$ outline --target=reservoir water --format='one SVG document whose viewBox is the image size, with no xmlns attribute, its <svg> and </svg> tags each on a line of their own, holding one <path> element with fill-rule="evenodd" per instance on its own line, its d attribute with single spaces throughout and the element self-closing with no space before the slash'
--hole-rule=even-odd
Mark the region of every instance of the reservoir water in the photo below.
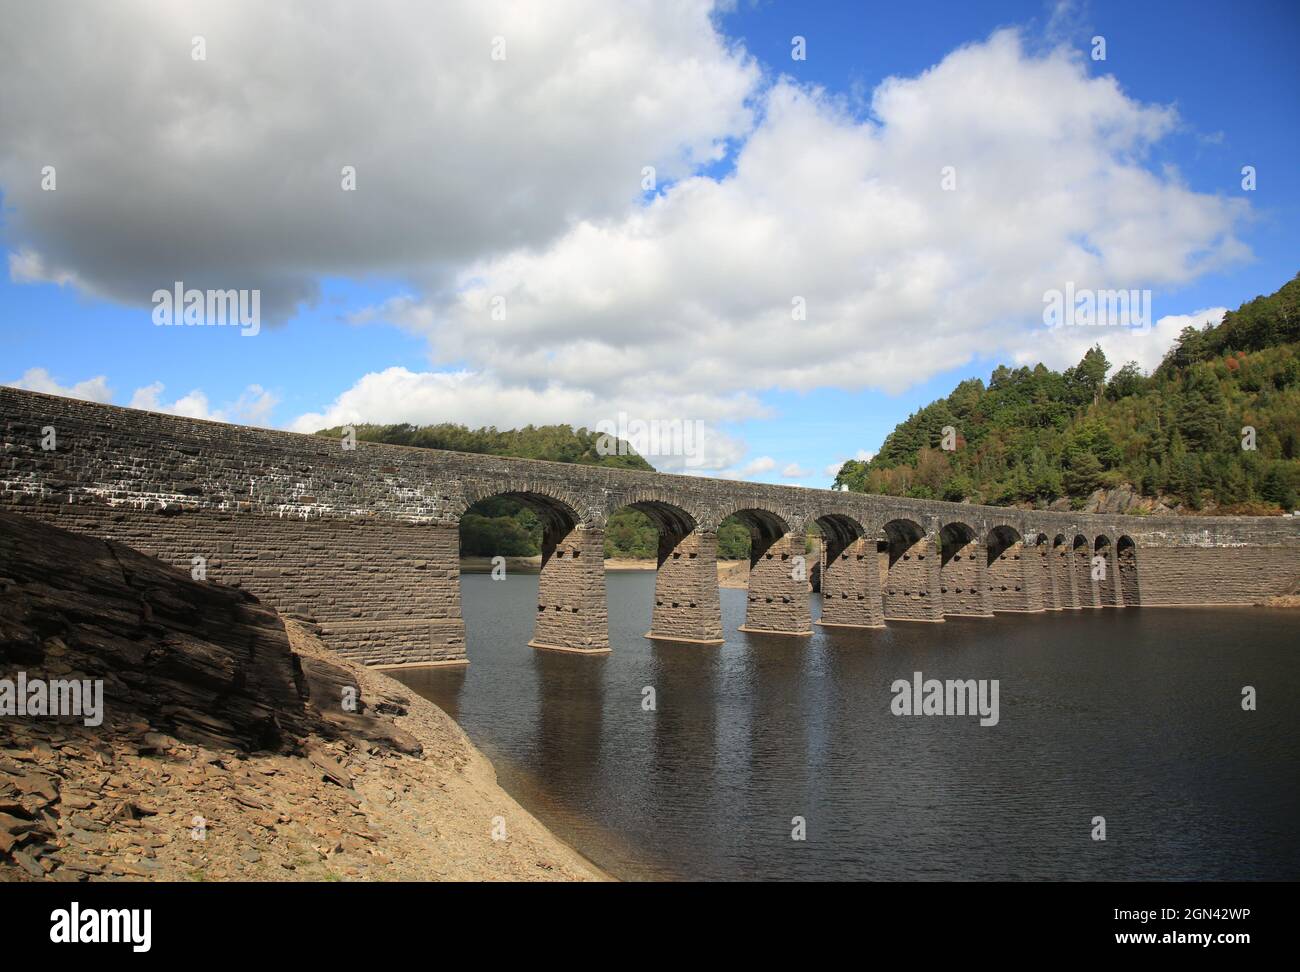
<svg viewBox="0 0 1300 972">
<path fill-rule="evenodd" d="M 608 872 L 621 879 L 1090 879 L 1297 879 L 1300 868 L 1300 612 L 1254 608 L 1097 610 L 950 620 L 943 624 L 893 622 L 884 630 L 845 632 L 818 627 L 810 639 L 742 634 L 745 591 L 721 590 L 726 644 L 716 647 L 647 641 L 655 578 L 651 572 L 607 573 L 612 654 L 591 658 L 529 648 L 538 577 L 464 575 L 462 585 L 469 667 L 398 671 L 395 676 L 445 709 L 495 763 L 501 784 L 553 831 Z M 981 727 L 979 717 L 893 715 L 891 684 L 916 672 L 935 679 L 998 679 L 999 724 Z M 1258 694 L 1255 712 L 1241 707 L 1246 685 Z"/>
</svg>

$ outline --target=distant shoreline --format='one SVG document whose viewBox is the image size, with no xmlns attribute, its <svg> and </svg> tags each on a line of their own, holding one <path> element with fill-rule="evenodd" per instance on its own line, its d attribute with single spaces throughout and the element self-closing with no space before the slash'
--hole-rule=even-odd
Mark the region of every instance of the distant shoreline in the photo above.
<svg viewBox="0 0 1300 972">
<path fill-rule="evenodd" d="M 718 560 L 717 565 L 719 587 L 727 589 L 747 589 L 749 564 L 747 560 Z M 616 572 L 652 572 L 657 570 L 657 561 L 653 559 L 623 558 L 609 558 L 604 561 L 604 570 Z M 529 557 L 504 557 L 506 573 L 540 574 L 541 557 L 537 555 Z M 460 570 L 462 574 L 479 574 L 490 573 L 493 567 L 493 558 L 474 556 L 460 558 Z"/>
<path fill-rule="evenodd" d="M 603 565 L 607 571 L 653 571 L 657 569 L 657 560 L 650 558 L 606 558 Z M 504 558 L 507 571 L 526 573 L 539 573 L 541 561 L 540 555 L 526 557 L 520 556 L 508 556 Z M 494 558 L 478 556 L 460 557 L 460 569 L 462 573 L 488 573 L 492 570 Z M 735 560 L 720 560 L 716 563 L 720 574 L 736 570 L 745 561 Z"/>
</svg>

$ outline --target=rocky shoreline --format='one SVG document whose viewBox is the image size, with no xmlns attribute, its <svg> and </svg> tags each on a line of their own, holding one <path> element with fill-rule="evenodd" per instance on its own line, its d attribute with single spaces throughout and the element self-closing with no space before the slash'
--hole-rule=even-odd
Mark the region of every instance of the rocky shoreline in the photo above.
<svg viewBox="0 0 1300 972">
<path fill-rule="evenodd" d="M 444 712 L 380 672 L 341 659 L 322 645 L 309 622 L 282 619 L 244 592 L 203 583 L 126 547 L 68 533 L 16 516 L 0 514 L 0 679 L 103 680 L 103 724 L 68 715 L 0 716 L 0 881 L 165 880 L 602 880 L 608 877 L 553 835 L 498 786 L 492 766 Z"/>
</svg>

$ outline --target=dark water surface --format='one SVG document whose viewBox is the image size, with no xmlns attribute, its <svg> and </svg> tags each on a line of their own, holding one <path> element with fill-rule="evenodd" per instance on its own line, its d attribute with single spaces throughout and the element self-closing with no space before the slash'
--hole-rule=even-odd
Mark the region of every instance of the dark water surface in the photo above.
<svg viewBox="0 0 1300 972">
<path fill-rule="evenodd" d="M 952 619 L 941 625 L 895 622 L 887 630 L 843 633 L 818 628 L 811 639 L 752 636 L 735 631 L 743 619 L 744 591 L 721 591 L 726 645 L 713 647 L 646 641 L 653 596 L 652 572 L 607 574 L 613 654 L 595 658 L 529 649 L 537 576 L 462 578 L 469 668 L 398 672 L 402 681 L 448 710 L 496 765 L 502 786 L 566 841 L 616 877 L 710 879 L 1298 879 L 1300 871 L 1300 613 L 1260 609 L 1134 609 Z M 890 685 L 918 670 L 927 678 L 1000 679 L 1000 723 L 986 728 L 973 717 L 900 717 L 892 714 Z M 1258 711 L 1242 711 L 1240 691 L 1248 684 L 1258 689 Z M 1106 841 L 1090 839 L 1097 815 L 1106 817 Z M 806 819 L 807 840 L 790 838 L 795 816 Z M 656 689 L 656 710 L 641 707 L 645 686 Z"/>
</svg>

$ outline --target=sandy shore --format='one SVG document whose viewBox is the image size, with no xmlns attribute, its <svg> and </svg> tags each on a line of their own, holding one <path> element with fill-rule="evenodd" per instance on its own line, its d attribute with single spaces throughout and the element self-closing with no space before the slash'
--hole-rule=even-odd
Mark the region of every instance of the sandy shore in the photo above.
<svg viewBox="0 0 1300 972">
<path fill-rule="evenodd" d="M 1257 602 L 1255 606 L 1278 608 L 1300 608 L 1300 594 L 1284 594 L 1270 597 Z"/>
</svg>

